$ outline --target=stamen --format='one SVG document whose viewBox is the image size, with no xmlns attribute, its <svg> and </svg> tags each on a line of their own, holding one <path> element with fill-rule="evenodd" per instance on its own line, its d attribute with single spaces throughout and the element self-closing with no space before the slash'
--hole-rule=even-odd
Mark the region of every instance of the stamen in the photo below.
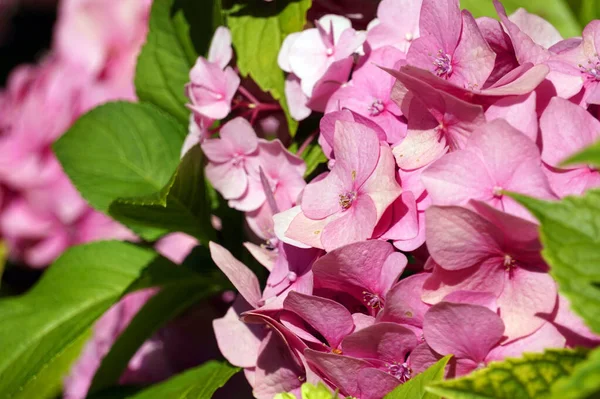
<svg viewBox="0 0 600 399">
<path fill-rule="evenodd" d="M 504 258 L 503 265 L 506 271 L 510 271 L 516 266 L 516 262 L 515 261 L 512 257 L 511 255 L 505 254 Z"/>
<path fill-rule="evenodd" d="M 378 99 L 377 99 L 373 101 L 373 102 L 368 108 L 369 114 L 372 116 L 376 116 L 383 112 L 385 109 L 385 107 L 382 101 Z"/>
<path fill-rule="evenodd" d="M 493 196 L 499 198 L 503 196 L 503 188 L 499 186 L 494 186 L 492 190 Z"/>
<path fill-rule="evenodd" d="M 433 62 L 435 69 L 434 71 L 437 76 L 445 78 L 449 77 L 452 73 L 453 69 L 452 64 L 452 60 L 451 56 L 440 49 L 437 54 L 437 56 Z"/>
<path fill-rule="evenodd" d="M 588 60 L 588 64 L 589 65 L 585 66 L 581 64 L 578 65 L 581 70 L 582 74 L 584 74 L 588 80 L 600 81 L 600 57 L 595 53 L 596 61 Z"/>
<path fill-rule="evenodd" d="M 356 198 L 357 196 L 356 192 L 352 191 L 344 194 L 340 194 L 339 197 L 339 203 L 342 210 L 346 210 L 351 207 L 351 206 L 353 202 Z"/>
<path fill-rule="evenodd" d="M 381 308 L 385 307 L 384 306 L 383 301 L 377 294 L 375 294 L 365 291 L 362 292 L 363 296 L 363 301 L 370 307 L 374 309 Z"/>
<path fill-rule="evenodd" d="M 405 40 L 410 42 L 410 41 L 414 40 L 412 39 L 414 38 L 412 33 L 409 32 L 405 34 Z"/>
<path fill-rule="evenodd" d="M 400 365 L 396 363 L 391 364 L 386 365 L 388 369 L 388 373 L 403 383 L 407 382 L 411 378 L 412 374 L 412 370 L 406 362 Z"/>
<path fill-rule="evenodd" d="M 288 280 L 291 282 L 292 282 L 296 281 L 297 277 L 297 274 L 295 272 L 291 271 L 290 271 L 287 276 Z"/>
</svg>

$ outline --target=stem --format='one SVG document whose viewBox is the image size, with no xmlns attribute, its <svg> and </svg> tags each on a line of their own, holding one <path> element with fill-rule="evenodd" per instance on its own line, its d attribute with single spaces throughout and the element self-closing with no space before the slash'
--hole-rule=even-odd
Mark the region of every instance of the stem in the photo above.
<svg viewBox="0 0 600 399">
<path fill-rule="evenodd" d="M 238 91 L 243 95 L 249 100 L 253 103 L 258 105 L 259 103 L 260 105 L 260 101 L 245 88 L 243 86 L 239 86 Z"/>
<path fill-rule="evenodd" d="M 317 129 L 311 133 L 301 145 L 298 149 L 296 156 L 301 156 L 303 152 L 310 144 L 316 137 L 319 132 L 319 130 Z"/>
</svg>

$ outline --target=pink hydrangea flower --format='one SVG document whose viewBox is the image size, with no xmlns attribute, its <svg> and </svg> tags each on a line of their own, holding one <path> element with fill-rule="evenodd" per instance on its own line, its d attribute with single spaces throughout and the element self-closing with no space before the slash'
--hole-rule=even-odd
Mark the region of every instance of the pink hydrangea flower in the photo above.
<svg viewBox="0 0 600 399">
<path fill-rule="evenodd" d="M 542 159 L 547 166 L 546 171 L 551 185 L 555 192 L 561 197 L 568 195 L 579 195 L 588 189 L 600 186 L 600 174 L 596 169 L 586 165 L 577 165 L 562 167 L 561 162 L 594 143 L 600 138 L 600 122 L 584 109 L 566 100 L 555 97 L 551 101 L 540 117 L 540 127 L 542 142 Z"/>
<path fill-rule="evenodd" d="M 404 59 L 404 54 L 395 48 L 387 46 L 372 52 L 365 64 L 353 73 L 352 79 L 348 84 L 344 85 L 332 95 L 327 105 L 326 113 L 342 109 L 348 109 L 370 119 L 381 127 L 386 135 L 386 141 L 393 144 L 398 142 L 406 135 L 406 122 L 398 106 L 390 97 L 396 79 L 379 67 L 393 68 Z"/>
<path fill-rule="evenodd" d="M 390 149 L 385 145 L 381 145 L 375 132 L 364 125 L 355 122 L 337 121 L 334 138 L 334 152 L 337 159 L 332 170 L 328 175 L 310 183 L 304 190 L 300 207 L 293 208 L 287 213 L 292 220 L 285 232 L 285 236 L 295 241 L 318 248 L 329 250 L 354 242 L 370 238 L 377 223 L 387 208 L 401 194 L 401 189 L 395 179 L 393 161 Z"/>
<path fill-rule="evenodd" d="M 351 22 L 347 18 L 335 15 L 326 15 L 316 22 L 316 28 L 306 30 L 288 35 L 285 40 L 280 51 L 278 61 L 279 65 L 284 71 L 292 73 L 301 80 L 301 86 L 305 95 L 310 97 L 317 82 L 325 73 L 331 64 L 348 57 L 358 50 L 366 38 L 366 33 L 354 31 L 351 26 Z"/>
<path fill-rule="evenodd" d="M 428 303 L 438 303 L 449 293 L 462 290 L 493 293 L 496 297 L 501 316 L 505 326 L 504 334 L 508 342 L 533 333 L 542 326 L 544 320 L 535 315 L 542 313 L 551 313 L 556 303 L 556 283 L 547 272 L 548 268 L 540 254 L 541 246 L 536 225 L 530 222 L 502 212 L 483 204 L 472 201 L 470 204 L 477 212 L 455 206 L 443 207 L 434 206 L 427 209 L 427 245 L 433 259 L 437 263 L 430 278 L 425 284 L 423 298 Z"/>
<path fill-rule="evenodd" d="M 540 154 L 536 145 L 530 139 L 500 118 L 482 126 L 473 132 L 464 149 L 447 154 L 429 166 L 423 173 L 421 177 L 434 205 L 466 205 L 473 199 L 485 202 L 508 213 L 531 220 L 529 212 L 513 200 L 504 194 L 505 190 L 545 199 L 556 199 L 555 195 L 551 189 L 543 170 Z"/>
<path fill-rule="evenodd" d="M 367 41 L 372 48 L 375 49 L 385 46 L 393 46 L 406 53 L 413 41 L 419 37 L 419 19 L 421 11 L 422 0 L 382 0 L 379 5 L 377 11 L 377 22 L 369 26 L 367 37 Z"/>
<path fill-rule="evenodd" d="M 216 120 L 225 118 L 231 112 L 231 102 L 240 84 L 240 78 L 232 68 L 227 66 L 232 59 L 231 32 L 226 27 L 220 27 L 215 31 L 208 55 L 208 60 L 200 56 L 190 72 L 191 83 L 187 85 L 187 93 L 191 103 L 187 106 L 195 112 L 209 120 Z"/>
<path fill-rule="evenodd" d="M 496 56 L 483 37 L 472 15 L 467 11 L 460 11 L 458 0 L 423 0 L 420 17 L 420 37 L 413 42 L 407 54 L 407 62 L 411 65 L 425 69 L 461 87 L 471 88 L 482 87 L 488 78 L 493 69 Z"/>
</svg>

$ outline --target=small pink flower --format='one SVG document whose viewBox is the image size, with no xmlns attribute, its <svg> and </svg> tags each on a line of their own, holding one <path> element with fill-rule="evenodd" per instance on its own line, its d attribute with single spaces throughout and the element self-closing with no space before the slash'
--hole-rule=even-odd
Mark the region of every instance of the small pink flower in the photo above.
<svg viewBox="0 0 600 399">
<path fill-rule="evenodd" d="M 240 78 L 232 68 L 227 66 L 232 57 L 231 40 L 231 34 L 227 28 L 219 27 L 216 31 L 209 51 L 208 60 L 200 56 L 190 72 L 191 83 L 187 86 L 187 93 L 191 103 L 189 107 L 195 112 L 211 120 L 224 119 L 231 112 L 231 102 L 240 84 Z"/>
<path fill-rule="evenodd" d="M 393 46 L 406 53 L 413 41 L 419 37 L 419 19 L 421 11 L 422 0 L 382 0 L 378 7 L 377 14 L 377 23 L 368 30 L 367 38 L 367 42 L 375 49 L 385 46 Z"/>
</svg>

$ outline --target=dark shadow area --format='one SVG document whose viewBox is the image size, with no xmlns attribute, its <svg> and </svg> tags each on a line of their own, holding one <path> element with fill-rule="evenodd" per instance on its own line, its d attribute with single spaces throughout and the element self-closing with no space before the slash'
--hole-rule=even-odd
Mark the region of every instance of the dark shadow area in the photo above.
<svg viewBox="0 0 600 399">
<path fill-rule="evenodd" d="M 264 0 L 222 0 L 223 5 L 223 9 L 228 15 L 237 16 L 244 16 L 248 15 L 260 18 L 266 18 L 278 15 L 291 3 L 297 2 L 299 0 L 280 0 L 268 2 Z"/>
<path fill-rule="evenodd" d="M 4 87 L 10 71 L 20 64 L 36 62 L 50 47 L 52 36 L 53 27 L 56 19 L 56 10 L 50 7 L 45 7 L 41 9 L 37 9 L 20 7 L 13 16 L 7 33 L 0 45 L 0 87 Z"/>
</svg>

